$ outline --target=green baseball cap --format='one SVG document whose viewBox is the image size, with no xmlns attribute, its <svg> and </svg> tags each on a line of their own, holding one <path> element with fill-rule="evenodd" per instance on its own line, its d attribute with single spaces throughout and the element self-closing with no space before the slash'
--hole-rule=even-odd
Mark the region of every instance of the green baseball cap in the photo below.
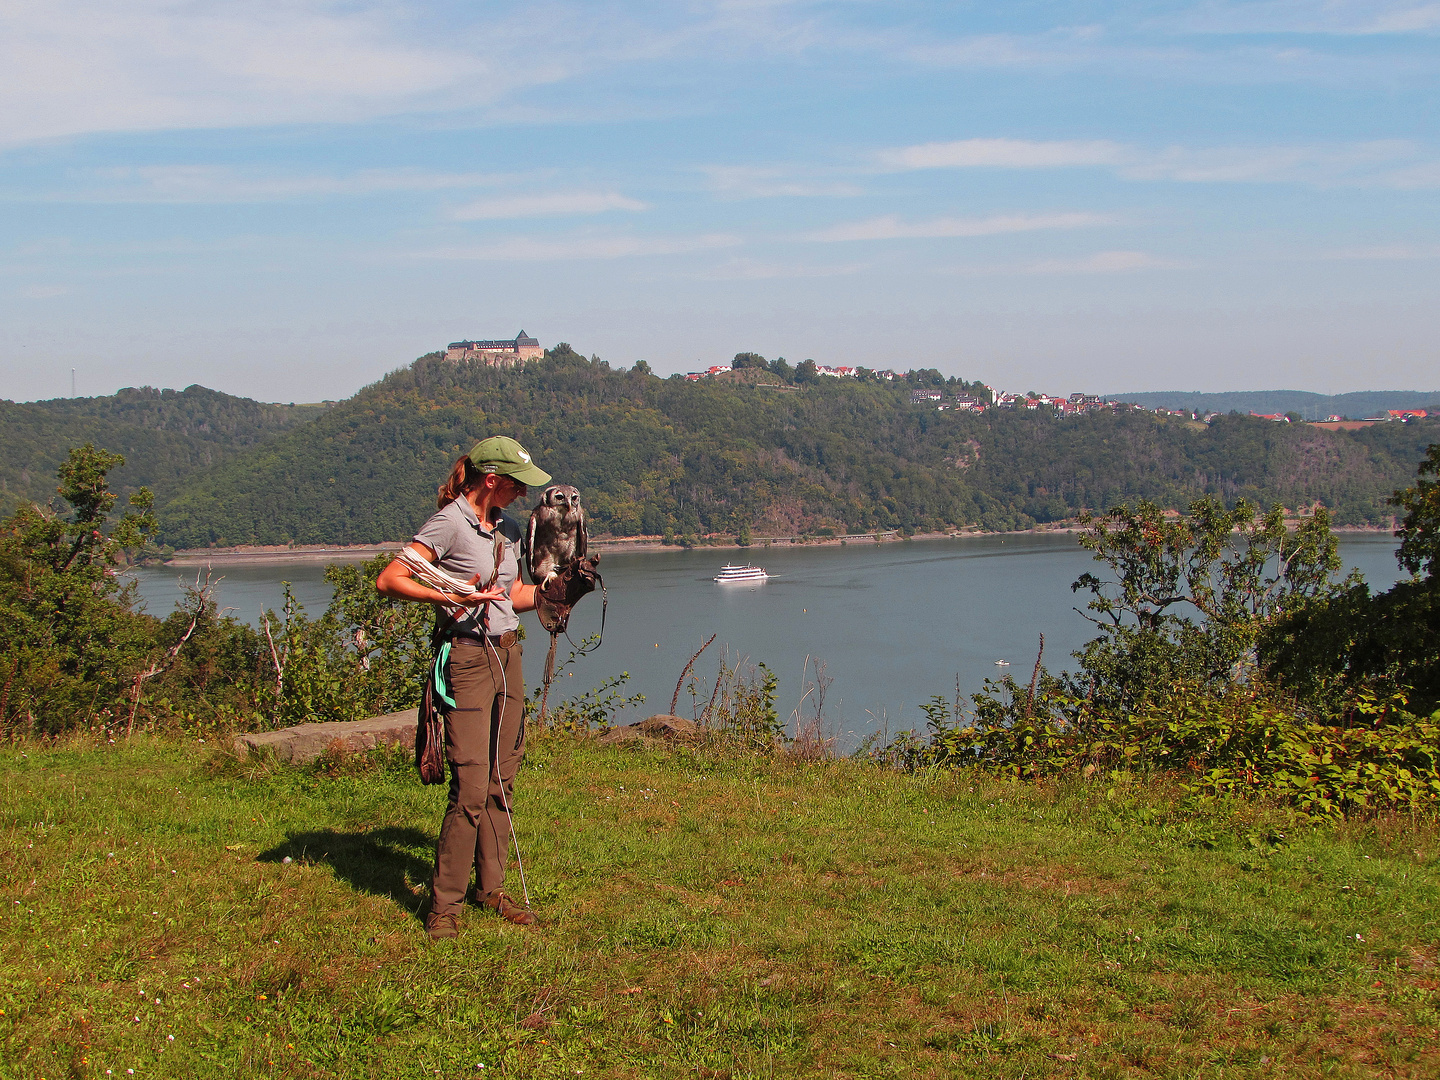
<svg viewBox="0 0 1440 1080">
<path fill-rule="evenodd" d="M 469 460 L 483 472 L 506 475 L 525 485 L 536 487 L 548 484 L 553 477 L 533 464 L 530 454 L 516 440 L 502 436 L 495 436 L 483 440 L 476 444 L 468 454 Z"/>
</svg>

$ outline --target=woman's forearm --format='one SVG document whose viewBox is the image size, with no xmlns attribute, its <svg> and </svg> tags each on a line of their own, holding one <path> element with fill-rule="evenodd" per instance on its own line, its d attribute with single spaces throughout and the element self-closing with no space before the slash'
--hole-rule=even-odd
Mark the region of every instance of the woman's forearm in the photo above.
<svg viewBox="0 0 1440 1080">
<path fill-rule="evenodd" d="M 416 580 L 411 576 L 397 574 L 387 581 L 382 573 L 381 579 L 377 579 L 376 588 L 382 594 L 390 598 L 433 603 L 443 603 L 448 599 L 438 591 Z"/>
<path fill-rule="evenodd" d="M 445 602 L 447 598 L 438 591 L 415 579 L 412 573 L 398 557 L 385 566 L 377 577 L 376 588 L 379 593 L 392 598 L 422 602 L 437 603 Z M 430 561 L 434 562 L 434 552 L 417 544 L 411 545 Z"/>
</svg>

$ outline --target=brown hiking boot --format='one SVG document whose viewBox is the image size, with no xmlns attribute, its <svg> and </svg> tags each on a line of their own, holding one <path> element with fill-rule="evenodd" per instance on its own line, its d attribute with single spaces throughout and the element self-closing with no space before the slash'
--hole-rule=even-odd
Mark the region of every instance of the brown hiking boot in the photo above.
<svg viewBox="0 0 1440 1080">
<path fill-rule="evenodd" d="M 477 888 L 472 897 L 477 904 L 496 912 L 508 921 L 518 925 L 527 926 L 535 924 L 537 919 L 533 912 L 521 906 L 501 890 L 495 890 L 487 894 L 480 894 Z"/>
<path fill-rule="evenodd" d="M 439 940 L 453 938 L 458 936 L 458 916 L 452 913 L 446 914 L 439 914 L 431 913 L 426 916 L 425 923 L 425 928 L 428 935 L 432 940 Z"/>
</svg>

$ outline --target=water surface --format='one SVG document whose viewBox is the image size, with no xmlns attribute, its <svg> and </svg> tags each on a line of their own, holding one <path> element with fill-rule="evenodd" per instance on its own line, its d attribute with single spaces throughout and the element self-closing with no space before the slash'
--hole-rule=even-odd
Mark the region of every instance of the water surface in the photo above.
<svg viewBox="0 0 1440 1080">
<path fill-rule="evenodd" d="M 822 661 L 831 680 L 825 710 L 838 730 L 851 734 L 921 725 L 918 705 L 935 693 L 953 698 L 957 675 L 966 696 L 1005 669 L 1027 682 L 1043 632 L 1047 667 L 1062 669 L 1094 629 L 1075 609 L 1084 602 L 1069 586 L 1080 574 L 1098 567 L 1071 535 L 1011 535 L 846 546 L 752 549 L 745 556 L 773 575 L 764 584 L 718 585 L 711 580 L 726 561 L 738 561 L 734 549 L 603 554 L 601 568 L 610 598 L 603 647 L 575 664 L 551 693 L 574 694 L 621 670 L 630 673 L 630 687 L 646 694 L 645 712 L 666 710 L 685 662 L 712 632 L 718 637 L 696 666 L 702 679 L 713 680 L 721 653 L 765 662 L 779 677 L 779 706 L 787 715 L 800 698 L 806 662 Z M 322 612 L 332 596 L 320 563 L 294 563 L 224 568 L 217 598 L 240 618 L 257 625 L 262 609 L 280 607 L 282 579 L 313 616 Z M 1395 539 L 1387 534 L 1349 534 L 1340 543 L 1346 566 L 1360 569 L 1374 589 L 1385 589 L 1400 577 L 1394 558 Z M 194 581 L 195 571 L 148 567 L 137 572 L 140 592 L 152 613 L 163 614 L 176 602 L 178 576 Z M 549 638 L 527 614 L 527 679 L 537 682 Z M 599 596 L 583 601 L 570 628 L 576 641 L 600 628 Z M 682 693 L 678 711 L 689 714 L 691 698 Z M 570 648 L 562 637 L 558 659 L 565 660 Z"/>
</svg>

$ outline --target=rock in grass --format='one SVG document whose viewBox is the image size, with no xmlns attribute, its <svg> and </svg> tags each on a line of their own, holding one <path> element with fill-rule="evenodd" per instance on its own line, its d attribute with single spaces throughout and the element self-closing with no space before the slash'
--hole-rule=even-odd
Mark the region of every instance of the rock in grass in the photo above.
<svg viewBox="0 0 1440 1080">
<path fill-rule="evenodd" d="M 233 740 L 234 751 L 243 758 L 252 751 L 269 749 L 282 761 L 298 763 L 310 760 L 335 747 L 346 752 L 361 752 L 381 746 L 401 744 L 413 744 L 418 720 L 418 709 L 412 709 L 357 721 L 297 725 L 276 731 L 238 735 Z"/>
<path fill-rule="evenodd" d="M 686 742 L 699 740 L 701 729 L 694 721 L 671 714 L 657 714 L 636 723 L 613 729 L 598 738 L 598 744 L 609 745 L 636 742 L 647 738 Z"/>
</svg>

